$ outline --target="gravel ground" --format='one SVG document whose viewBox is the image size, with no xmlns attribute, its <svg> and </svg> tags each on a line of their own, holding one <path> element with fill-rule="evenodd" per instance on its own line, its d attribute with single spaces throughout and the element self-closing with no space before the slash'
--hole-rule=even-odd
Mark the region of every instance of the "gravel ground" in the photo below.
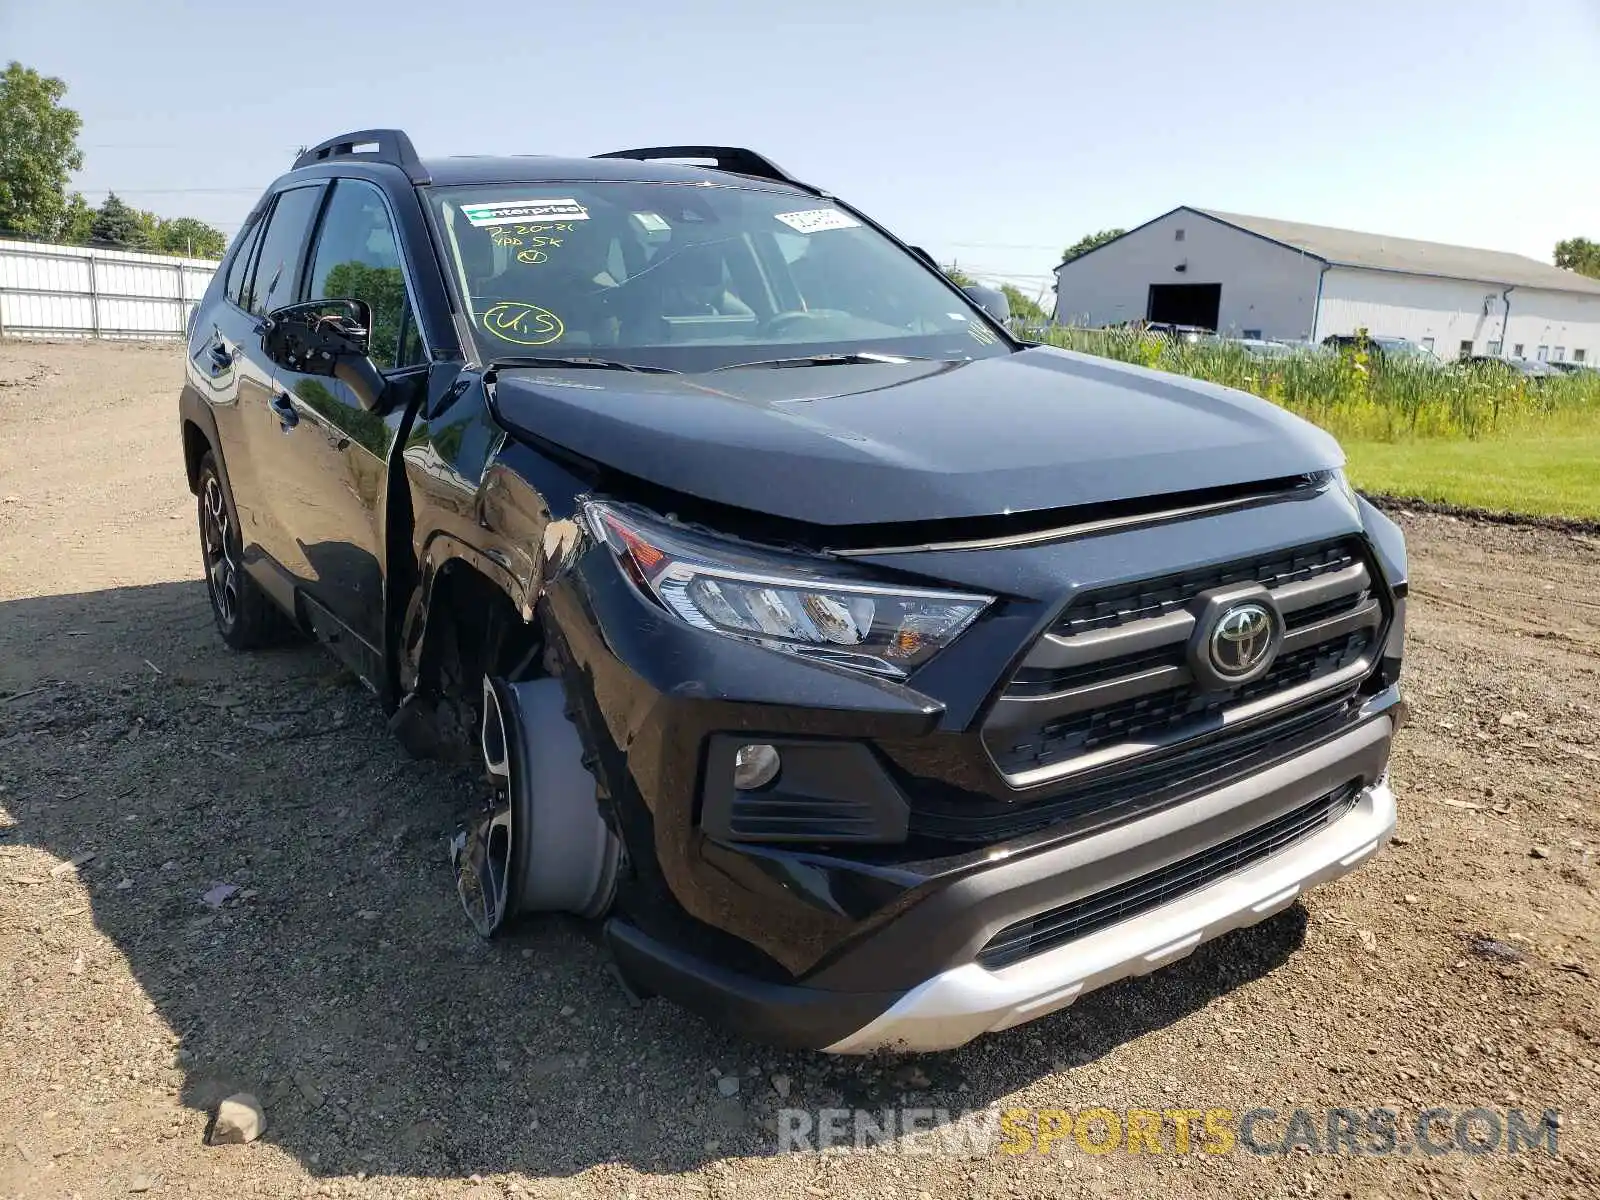
<svg viewBox="0 0 1600 1200">
<path fill-rule="evenodd" d="M 580 926 L 542 921 L 491 947 L 472 936 L 454 901 L 443 841 L 471 784 L 457 773 L 404 759 L 372 698 L 311 646 L 237 657 L 221 646 L 209 618 L 174 415 L 180 353 L 172 346 L 0 344 L 0 1196 L 880 1196 L 1578 1197 L 1600 1195 L 1600 1005 L 1596 850 L 1600 839 L 1600 541 L 1577 534 L 1406 513 L 1415 569 L 1408 682 L 1416 723 L 1401 736 L 1393 773 L 1403 808 L 1397 842 L 1380 860 L 1259 927 L 1227 936 L 1159 974 L 1092 994 L 1070 1010 L 951 1053 L 912 1060 L 838 1060 L 753 1047 L 660 1000 L 632 1007 Z M 778 1154 L 772 1126 L 780 1106 L 1314 1108 L 1389 1105 L 1409 1114 L 1430 1106 L 1560 1108 L 1560 1154 L 1351 1157 L 1176 1154 Z M 259 1096 L 270 1124 L 254 1144 L 207 1147 L 207 1123 L 222 1097 L 243 1089 Z"/>
</svg>

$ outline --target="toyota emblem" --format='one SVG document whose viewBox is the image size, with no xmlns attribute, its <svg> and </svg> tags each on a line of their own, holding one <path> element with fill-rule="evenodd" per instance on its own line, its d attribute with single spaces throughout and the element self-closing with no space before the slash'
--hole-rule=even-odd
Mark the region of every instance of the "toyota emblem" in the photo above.
<svg viewBox="0 0 1600 1200">
<path fill-rule="evenodd" d="M 1253 674 L 1264 665 L 1275 647 L 1275 622 L 1271 611 L 1263 604 L 1252 601 L 1237 604 L 1225 610 L 1218 619 L 1210 636 L 1209 656 L 1215 672 L 1225 680 L 1237 680 Z"/>
</svg>

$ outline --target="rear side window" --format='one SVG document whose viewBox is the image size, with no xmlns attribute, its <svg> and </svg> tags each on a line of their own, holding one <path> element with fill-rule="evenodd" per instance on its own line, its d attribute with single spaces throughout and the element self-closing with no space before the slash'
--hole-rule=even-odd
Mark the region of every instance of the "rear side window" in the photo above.
<svg viewBox="0 0 1600 1200">
<path fill-rule="evenodd" d="M 225 287 L 226 300 L 236 305 L 244 307 L 243 293 L 250 261 L 261 234 L 263 223 L 257 220 L 243 235 L 229 264 Z"/>
<path fill-rule="evenodd" d="M 323 192 L 319 185 L 292 189 L 280 193 L 267 221 L 251 282 L 240 305 L 257 316 L 293 302 L 313 218 Z"/>
<path fill-rule="evenodd" d="M 370 355 L 379 368 L 387 370 L 419 364 L 426 360 L 410 305 L 395 230 L 380 190 L 365 181 L 346 179 L 338 181 L 323 217 L 311 266 L 307 300 L 355 298 L 367 302 L 372 312 Z"/>
</svg>

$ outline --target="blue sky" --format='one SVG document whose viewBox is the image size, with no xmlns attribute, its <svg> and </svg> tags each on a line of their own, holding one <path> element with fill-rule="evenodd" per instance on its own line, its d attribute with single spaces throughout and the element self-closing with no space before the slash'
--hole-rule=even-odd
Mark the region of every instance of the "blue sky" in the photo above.
<svg viewBox="0 0 1600 1200">
<path fill-rule="evenodd" d="M 869 211 L 900 234 L 979 274 L 1007 276 L 1037 291 L 1065 245 L 1100 227 L 1134 225 L 1181 203 L 1520 252 L 1547 260 L 1557 238 L 1600 235 L 1600 69 L 1600 0 L 1389 0 L 1082 4 L 1060 0 L 762 3 L 757 0 L 458 5 L 410 0 L 348 5 L 0 0 L 0 55 L 65 78 L 84 121 L 85 166 L 76 183 L 96 203 L 108 188 L 165 216 L 196 215 L 232 230 L 265 184 L 287 167 L 295 148 L 351 128 L 398 124 L 426 155 L 480 152 L 587 154 L 625 146 L 698 141 L 747 145 Z"/>
</svg>

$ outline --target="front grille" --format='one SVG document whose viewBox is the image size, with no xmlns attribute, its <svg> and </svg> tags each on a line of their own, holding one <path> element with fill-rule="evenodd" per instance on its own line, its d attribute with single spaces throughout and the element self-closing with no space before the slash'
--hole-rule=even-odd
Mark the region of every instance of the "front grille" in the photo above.
<svg viewBox="0 0 1600 1200">
<path fill-rule="evenodd" d="M 985 722 L 984 738 L 993 760 L 1014 786 L 1027 786 L 1247 724 L 1289 718 L 1334 692 L 1352 695 L 1375 660 L 1386 616 L 1358 542 L 1341 541 L 1090 592 L 1077 599 L 1030 651 Z M 1189 667 L 1188 647 L 1204 597 L 1215 589 L 1250 583 L 1264 587 L 1283 623 L 1283 642 L 1277 659 L 1263 677 L 1231 688 L 1205 687 Z"/>
<path fill-rule="evenodd" d="M 994 971 L 1147 912 L 1261 861 L 1320 830 L 1345 811 L 1345 806 L 1361 786 L 1356 780 L 1245 833 L 1139 877 L 1007 926 L 992 938 L 977 955 L 978 964 Z"/>
<path fill-rule="evenodd" d="M 1027 742 L 1012 747 L 1006 764 L 1014 769 L 1067 758 L 1115 742 L 1135 740 L 1166 740 L 1171 733 L 1218 715 L 1227 708 L 1312 681 L 1357 661 L 1370 646 L 1371 634 L 1363 632 L 1280 656 L 1266 674 L 1251 683 L 1226 691 L 1208 692 L 1198 689 L 1192 682 L 1045 723 Z"/>
<path fill-rule="evenodd" d="M 1068 636 L 1094 629 L 1113 627 L 1171 612 L 1186 605 L 1195 595 L 1214 588 L 1239 583 L 1259 583 L 1270 588 L 1301 582 L 1351 566 L 1359 558 L 1355 547 L 1349 543 L 1336 543 L 1261 559 L 1215 566 L 1097 592 L 1076 602 L 1052 630 Z"/>
</svg>

